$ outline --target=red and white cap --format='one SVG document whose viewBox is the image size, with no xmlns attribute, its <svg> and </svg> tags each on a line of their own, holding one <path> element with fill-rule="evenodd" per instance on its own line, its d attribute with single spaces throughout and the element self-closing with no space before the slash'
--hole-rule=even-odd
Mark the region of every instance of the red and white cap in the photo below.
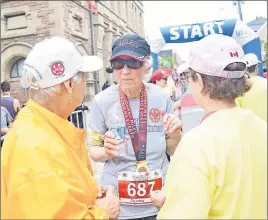
<svg viewBox="0 0 268 220">
<path fill-rule="evenodd" d="M 165 79 L 169 77 L 169 76 L 165 71 L 158 69 L 157 71 L 153 73 L 152 78 L 151 77 L 152 82 L 155 82 L 161 79 Z"/>
<path fill-rule="evenodd" d="M 182 73 L 186 71 L 187 71 L 188 67 L 189 69 L 189 64 L 187 62 L 183 62 L 182 65 L 181 63 L 177 69 L 177 73 L 181 74 Z"/>
<path fill-rule="evenodd" d="M 219 34 L 211 34 L 198 41 L 191 50 L 189 55 L 188 62 L 190 68 L 197 72 L 207 75 L 220 77 L 225 78 L 241 78 L 245 74 L 246 70 L 246 63 L 242 58 L 244 57 L 244 53 L 242 47 L 238 44 L 234 38 L 226 36 Z M 236 62 L 241 62 L 245 64 L 245 70 L 241 71 L 225 71 L 224 68 L 231 64 Z"/>
<path fill-rule="evenodd" d="M 22 87 L 26 88 L 31 87 L 37 89 L 42 88 L 46 88 L 54 86 L 63 82 L 71 78 L 79 72 L 83 72 L 87 73 L 91 72 L 98 71 L 102 69 L 103 63 L 99 57 L 95 56 L 82 56 L 73 43 L 61 37 L 55 36 L 37 43 L 28 55 L 24 63 L 23 70 L 23 74 L 21 79 L 21 83 Z M 38 81 L 33 82 L 32 77 L 28 77 L 30 72 Z"/>
</svg>

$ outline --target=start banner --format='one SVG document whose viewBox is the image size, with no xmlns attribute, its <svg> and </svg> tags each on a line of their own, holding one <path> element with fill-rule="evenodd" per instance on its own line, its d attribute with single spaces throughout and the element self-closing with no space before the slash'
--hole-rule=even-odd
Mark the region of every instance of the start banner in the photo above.
<svg viewBox="0 0 268 220">
<path fill-rule="evenodd" d="M 186 24 L 173 26 L 163 27 L 150 33 L 148 36 L 148 41 L 150 45 L 152 54 L 153 61 L 153 69 L 155 70 L 158 68 L 157 55 L 166 44 L 171 43 L 187 43 L 197 41 L 210 34 L 221 34 L 232 37 L 241 45 L 243 49 L 245 54 L 250 53 L 256 54 L 259 60 L 262 61 L 261 48 L 261 42 L 257 34 L 253 30 L 240 20 L 232 19 L 228 19 L 226 20 L 220 20 L 208 22 L 191 24 Z M 263 76 L 262 63 L 259 63 L 259 75 Z"/>
</svg>

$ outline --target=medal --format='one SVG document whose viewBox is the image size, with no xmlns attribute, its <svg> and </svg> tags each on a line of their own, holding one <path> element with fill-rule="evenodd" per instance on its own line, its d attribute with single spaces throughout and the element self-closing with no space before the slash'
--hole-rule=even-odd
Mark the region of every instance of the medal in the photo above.
<svg viewBox="0 0 268 220">
<path fill-rule="evenodd" d="M 147 165 L 147 161 L 137 161 L 136 164 L 137 166 L 136 171 L 139 172 L 148 172 L 149 170 L 149 169 Z"/>
</svg>

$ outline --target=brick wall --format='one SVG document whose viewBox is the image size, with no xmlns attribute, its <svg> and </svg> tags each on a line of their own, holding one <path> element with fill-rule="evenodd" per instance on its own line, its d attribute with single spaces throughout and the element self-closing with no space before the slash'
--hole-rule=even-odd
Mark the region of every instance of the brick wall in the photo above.
<svg viewBox="0 0 268 220">
<path fill-rule="evenodd" d="M 49 2 L 47 1 L 8 1 L 1 3 L 1 10 L 5 9 L 6 8 L 12 8 L 27 5 L 29 6 L 29 13 L 37 11 L 37 17 L 41 19 L 41 23 L 36 25 L 36 35 L 30 36 L 22 36 L 6 39 L 1 39 L 1 48 L 5 47 L 8 44 L 17 41 L 23 42 L 27 43 L 31 45 L 35 45 L 36 43 L 41 41 L 45 38 L 50 36 L 50 28 L 54 28 L 55 26 L 55 22 L 50 20 L 49 19 L 49 15 L 54 13 L 54 9 L 49 9 Z"/>
<path fill-rule="evenodd" d="M 62 4 L 63 15 L 64 29 L 64 37 L 67 37 L 66 38 L 74 43 L 81 43 L 86 49 L 89 54 L 91 54 L 91 47 L 90 32 L 90 28 L 89 11 L 87 8 L 75 2 L 71 1 L 63 1 Z M 72 22 L 73 22 L 73 16 L 77 14 L 82 17 L 82 24 L 84 29 L 84 33 L 80 35 L 75 35 Z"/>
<path fill-rule="evenodd" d="M 31 19 L 31 20 L 27 22 L 33 22 L 35 27 L 35 33 L 24 36 L 16 36 L 16 34 L 11 37 L 1 37 L 1 49 L 12 43 L 16 42 L 20 42 L 25 43 L 33 47 L 35 44 L 52 35 L 59 35 L 65 37 L 71 41 L 76 44 L 80 43 L 85 49 L 87 53 L 91 53 L 90 29 L 89 14 L 89 10 L 83 6 L 76 2 L 70 1 L 59 1 L 55 2 L 43 1 L 5 1 L 1 3 L 1 12 L 5 12 L 5 10 L 9 10 L 14 8 L 14 12 L 20 10 L 20 6 L 21 7 L 27 8 L 27 12 L 31 15 L 36 15 L 35 19 Z M 6 80 L 10 82 L 11 86 L 11 92 L 12 96 L 18 99 L 22 104 L 26 102 L 26 94 L 25 90 L 21 87 L 19 82 L 19 78 L 10 78 L 11 64 L 10 65 L 10 69 L 6 67 L 5 73 L 0 74 L 5 78 L 0 80 L 2 81 Z M 73 15 L 78 15 L 82 17 L 83 33 L 75 33 L 73 26 Z M 2 62 L 6 62 L 4 61 L 1 53 Z"/>
<path fill-rule="evenodd" d="M 49 1 L 6 1 L 1 4 L 1 12 L 7 9 L 15 8 L 23 6 L 28 6 L 30 11 L 27 11 L 29 14 L 36 13 L 37 19 L 36 21 L 29 21 L 35 23 L 36 30 L 35 34 L 24 36 L 18 36 L 14 35 L 13 37 L 7 38 L 1 38 L 1 49 L 2 49 L 9 44 L 16 42 L 20 42 L 28 44 L 32 46 L 46 38 L 50 36 L 50 29 L 55 28 L 55 24 L 54 20 L 51 20 L 50 16 L 54 13 L 54 9 L 49 8 Z M 11 87 L 11 93 L 13 97 L 17 98 L 20 102 L 22 104 L 26 102 L 26 93 L 24 89 L 20 85 L 19 78 L 10 78 L 10 73 L 11 69 L 4 74 L 4 80 L 10 81 Z"/>
</svg>

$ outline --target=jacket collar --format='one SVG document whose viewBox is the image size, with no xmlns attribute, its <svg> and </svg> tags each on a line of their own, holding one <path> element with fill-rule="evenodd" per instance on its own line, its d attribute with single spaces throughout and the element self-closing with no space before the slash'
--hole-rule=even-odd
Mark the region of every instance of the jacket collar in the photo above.
<svg viewBox="0 0 268 220">
<path fill-rule="evenodd" d="M 39 117 L 53 129 L 57 132 L 64 142 L 68 143 L 74 150 L 79 150 L 80 152 L 80 148 L 85 145 L 86 130 L 77 128 L 67 120 L 62 118 L 46 109 L 32 100 L 29 100 L 26 107 L 24 108 L 27 108 L 32 112 Z"/>
</svg>

